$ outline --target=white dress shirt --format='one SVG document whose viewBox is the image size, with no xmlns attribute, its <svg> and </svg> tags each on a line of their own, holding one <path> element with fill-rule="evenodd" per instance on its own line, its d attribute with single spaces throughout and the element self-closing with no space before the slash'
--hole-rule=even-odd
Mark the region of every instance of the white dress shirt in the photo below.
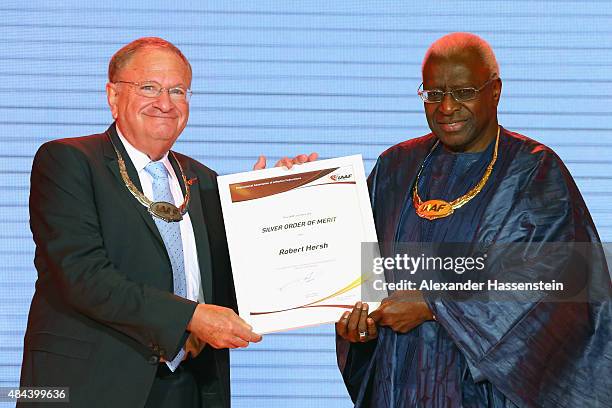
<svg viewBox="0 0 612 408">
<path fill-rule="evenodd" d="M 204 299 L 195 240 L 192 224 L 188 212 L 187 212 L 179 223 L 182 242 L 185 268 L 187 298 L 191 300 L 203 303 Z M 117 127 L 117 133 L 127 152 L 130 159 L 137 171 L 144 195 L 151 200 L 155 202 L 153 194 L 151 176 L 145 169 L 148 163 L 152 161 L 145 153 L 141 152 L 128 142 Z M 168 153 L 166 153 L 161 160 L 169 173 L 169 179 L 170 187 L 174 202 L 177 207 L 183 202 L 184 198 L 178 179 L 168 158 Z"/>
</svg>

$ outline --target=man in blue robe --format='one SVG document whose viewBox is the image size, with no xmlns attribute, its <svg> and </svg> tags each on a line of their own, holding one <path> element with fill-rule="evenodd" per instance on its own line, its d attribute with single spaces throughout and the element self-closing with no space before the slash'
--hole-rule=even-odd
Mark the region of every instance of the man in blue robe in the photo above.
<svg viewBox="0 0 612 408">
<path fill-rule="evenodd" d="M 366 303 L 359 303 L 336 324 L 338 363 L 350 395 L 357 407 L 395 408 L 422 407 L 448 408 L 453 407 L 612 407 L 612 391 L 606 383 L 612 367 L 610 325 L 611 307 L 607 297 L 598 302 L 550 302 L 543 298 L 520 302 L 466 301 L 431 297 L 427 294 L 397 291 L 370 314 Z M 508 243 L 599 243 L 599 238 L 588 210 L 570 174 L 558 156 L 549 148 L 533 140 L 500 127 L 497 120 L 497 109 L 502 87 L 498 66 L 490 46 L 479 37 L 466 33 L 454 33 L 437 40 L 426 53 L 422 67 L 423 81 L 421 95 L 431 133 L 393 146 L 381 155 L 369 178 L 370 196 L 382 255 L 391 255 L 396 242 L 501 244 Z M 604 258 L 596 257 L 590 265 L 604 275 L 609 290 L 609 277 Z M 539 258 L 538 245 L 534 245 L 532 254 L 546 266 L 546 258 Z"/>
</svg>

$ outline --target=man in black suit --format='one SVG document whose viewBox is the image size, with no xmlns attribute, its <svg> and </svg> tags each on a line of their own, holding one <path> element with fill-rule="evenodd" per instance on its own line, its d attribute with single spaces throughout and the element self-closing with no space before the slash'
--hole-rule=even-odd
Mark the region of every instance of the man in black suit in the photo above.
<svg viewBox="0 0 612 408">
<path fill-rule="evenodd" d="M 109 68 L 108 101 L 115 121 L 105 133 L 48 142 L 35 155 L 31 179 L 30 224 L 36 246 L 35 263 L 38 275 L 25 336 L 21 386 L 69 386 L 70 407 L 229 407 L 229 348 L 244 347 L 261 339 L 236 313 L 236 302 L 216 181 L 216 173 L 193 159 L 169 151 L 188 121 L 191 74 L 190 64 L 177 47 L 160 38 L 143 38 L 126 45 L 112 57 Z M 161 185 L 149 167 L 156 165 L 163 175 Z M 172 199 L 160 200 L 160 194 L 172 194 Z M 306 161 L 303 155 L 293 162 Z"/>
</svg>

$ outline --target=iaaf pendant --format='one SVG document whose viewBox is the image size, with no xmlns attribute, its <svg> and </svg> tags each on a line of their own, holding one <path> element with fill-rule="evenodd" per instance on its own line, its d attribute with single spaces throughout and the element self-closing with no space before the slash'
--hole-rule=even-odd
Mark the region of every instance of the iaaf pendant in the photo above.
<svg viewBox="0 0 612 408">
<path fill-rule="evenodd" d="M 442 200 L 435 199 L 433 200 L 429 200 L 424 202 L 417 207 L 416 210 L 417 215 L 421 217 L 429 220 L 433 220 L 446 217 L 453 214 L 454 210 L 452 206 L 449 202 Z"/>
<path fill-rule="evenodd" d="M 179 209 L 174 205 L 170 203 L 161 201 L 159 202 L 152 202 L 148 208 L 149 213 L 156 217 L 161 219 L 167 222 L 177 222 L 182 221 L 183 217 Z"/>
</svg>

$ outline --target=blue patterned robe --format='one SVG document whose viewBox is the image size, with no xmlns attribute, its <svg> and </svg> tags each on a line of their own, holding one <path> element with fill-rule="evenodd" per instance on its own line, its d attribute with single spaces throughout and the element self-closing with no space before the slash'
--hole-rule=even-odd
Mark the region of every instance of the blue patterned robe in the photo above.
<svg viewBox="0 0 612 408">
<path fill-rule="evenodd" d="M 611 306 L 609 301 L 596 303 L 509 302 L 458 302 L 428 299 L 428 303 L 438 320 L 424 323 L 406 334 L 397 333 L 386 327 L 380 328 L 378 340 L 362 344 L 350 344 L 339 338 L 337 342 L 338 363 L 347 387 L 356 407 L 396 408 L 513 407 L 612 407 L 612 392 L 606 381 L 612 370 L 612 353 L 610 329 Z M 393 146 L 381 155 L 369 178 L 370 195 L 382 255 L 393 254 L 395 242 L 470 242 L 485 246 L 501 243 L 576 242 L 600 242 L 587 208 L 570 174 L 556 154 L 546 147 L 521 135 L 501 129 L 498 160 L 488 182 L 480 194 L 449 217 L 432 221 L 418 217 L 412 205 L 411 192 L 419 167 L 437 139 L 431 134 Z M 419 187 L 423 201 L 436 198 L 450 201 L 464 194 L 480 180 L 491 158 L 494 142 L 482 153 L 451 153 L 439 145 L 424 168 Z M 610 285 L 605 260 L 596 260 L 594 267 L 606 272 L 606 281 Z"/>
</svg>

